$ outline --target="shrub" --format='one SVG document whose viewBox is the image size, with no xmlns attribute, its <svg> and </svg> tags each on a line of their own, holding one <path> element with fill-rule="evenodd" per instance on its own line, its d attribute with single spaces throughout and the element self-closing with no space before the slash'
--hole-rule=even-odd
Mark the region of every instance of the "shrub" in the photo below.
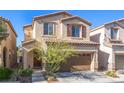
<svg viewBox="0 0 124 93">
<path fill-rule="evenodd" d="M 14 71 L 11 77 L 11 80 L 14 81 L 18 81 L 19 76 L 18 69 L 14 69 Z"/>
<path fill-rule="evenodd" d="M 11 69 L 2 67 L 0 69 L 0 81 L 5 80 L 6 80 L 10 79 L 12 74 L 13 74 L 13 71 Z"/>
<path fill-rule="evenodd" d="M 37 42 L 35 43 L 33 53 L 34 51 L 34 56 L 37 60 L 42 61 L 42 59 L 45 63 L 45 66 L 46 74 L 49 76 L 47 77 L 52 76 L 53 78 L 53 74 L 58 71 L 59 71 L 61 63 L 67 63 L 66 59 L 69 58 L 74 55 L 73 47 L 71 46 L 67 43 L 63 41 L 58 40 L 57 42 L 52 42 L 47 44 L 47 48 L 43 48 L 42 45 L 42 43 L 41 42 Z"/>
<path fill-rule="evenodd" d="M 23 77 L 27 77 L 32 75 L 33 71 L 30 69 L 20 69 L 19 71 L 19 75 Z"/>
<path fill-rule="evenodd" d="M 116 71 L 108 71 L 104 74 L 111 77 L 118 77 L 116 73 Z"/>
</svg>

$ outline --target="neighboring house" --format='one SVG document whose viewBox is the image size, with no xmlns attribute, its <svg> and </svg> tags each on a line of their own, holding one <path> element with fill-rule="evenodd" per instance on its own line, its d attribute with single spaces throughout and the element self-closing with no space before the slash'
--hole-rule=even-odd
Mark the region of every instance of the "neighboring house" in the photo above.
<svg viewBox="0 0 124 93">
<path fill-rule="evenodd" d="M 24 68 L 29 68 L 27 67 L 35 68 L 42 67 L 42 62 L 37 61 L 33 56 L 33 52 L 31 51 L 33 47 L 34 42 L 36 41 L 40 41 L 44 44 L 47 45 L 48 42 L 55 42 L 58 40 L 62 40 L 66 42 L 67 42 L 75 47 L 74 51 L 76 51 L 79 56 L 74 56 L 68 59 L 68 64 L 64 64 L 61 68 L 62 71 L 70 71 L 71 69 L 80 70 L 90 70 L 94 71 L 97 70 L 98 66 L 98 48 L 99 44 L 94 42 L 90 41 L 89 32 L 89 26 L 91 26 L 91 22 L 90 24 L 88 21 L 77 16 L 73 16 L 73 15 L 66 12 L 57 12 L 59 13 L 55 13 L 41 16 L 37 16 L 33 18 L 33 23 L 28 25 L 25 25 L 24 28 L 24 41 L 22 42 L 23 50 L 23 54 Z"/>
<path fill-rule="evenodd" d="M 124 19 L 118 19 L 120 20 L 116 20 L 105 24 L 101 26 L 95 28 L 90 31 L 91 40 L 95 41 L 99 43 L 100 43 L 99 52 L 98 51 L 99 58 L 98 56 L 99 64 L 99 69 L 110 70 L 115 70 L 124 69 Z"/>
<path fill-rule="evenodd" d="M 5 67 L 14 67 L 16 64 L 16 39 L 17 35 L 11 23 L 8 19 L 1 17 L 0 18 L 1 21 L 2 19 L 5 24 L 7 29 L 6 31 L 8 31 L 5 33 L 9 34 L 5 37 L 4 38 L 4 33 L 2 30 L 0 33 L 0 66 Z"/>
</svg>

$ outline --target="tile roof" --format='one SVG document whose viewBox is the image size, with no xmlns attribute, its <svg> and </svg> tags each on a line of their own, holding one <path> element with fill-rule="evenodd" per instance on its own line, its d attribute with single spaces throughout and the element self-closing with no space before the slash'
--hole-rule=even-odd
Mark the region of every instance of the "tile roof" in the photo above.
<svg viewBox="0 0 124 93">
<path fill-rule="evenodd" d="M 64 11 L 60 11 L 62 12 L 58 12 L 49 14 L 38 16 L 36 16 L 32 19 L 36 20 L 40 19 L 40 18 L 52 16 L 60 14 L 65 14 L 69 16 L 71 16 L 73 15 L 69 13 Z"/>
<path fill-rule="evenodd" d="M 57 41 L 70 43 L 76 44 L 80 44 L 91 45 L 98 45 L 100 44 L 92 41 L 79 40 L 63 40 L 53 39 L 55 38 L 51 39 L 53 38 L 48 39 L 50 38 L 45 38 L 43 39 L 47 42 L 59 42 Z"/>
<path fill-rule="evenodd" d="M 65 42 L 74 44 L 78 44 L 91 45 L 98 45 L 100 44 L 92 41 L 78 40 L 62 40 L 54 38 L 44 38 L 42 39 L 46 42 Z M 23 45 L 30 43 L 35 42 L 37 40 L 32 40 L 34 39 L 31 40 L 22 42 L 22 46 Z"/>
<path fill-rule="evenodd" d="M 32 27 L 32 24 L 27 24 L 23 26 L 23 28 L 30 27 Z"/>
<path fill-rule="evenodd" d="M 105 45 L 109 47 L 118 46 L 122 46 L 123 48 L 124 44 L 124 43 L 106 43 L 104 42 Z"/>
<path fill-rule="evenodd" d="M 78 20 L 82 21 L 91 26 L 92 24 L 86 20 L 77 16 L 72 16 L 70 17 L 69 17 L 61 19 L 61 21 L 69 20 L 70 19 L 80 19 Z"/>
<path fill-rule="evenodd" d="M 105 26 L 106 25 L 114 23 L 116 23 L 122 27 L 124 28 L 124 26 L 119 23 L 119 21 L 120 21 L 124 20 L 124 18 L 119 18 L 121 19 L 117 19 L 110 22 L 105 23 L 102 25 L 96 27 L 90 30 L 90 32 L 96 31 L 96 30 L 101 28 Z"/>
<path fill-rule="evenodd" d="M 16 36 L 17 38 L 17 34 L 12 24 L 9 19 L 5 18 L 1 16 L 0 15 L 0 19 L 1 19 L 8 24 Z"/>
</svg>

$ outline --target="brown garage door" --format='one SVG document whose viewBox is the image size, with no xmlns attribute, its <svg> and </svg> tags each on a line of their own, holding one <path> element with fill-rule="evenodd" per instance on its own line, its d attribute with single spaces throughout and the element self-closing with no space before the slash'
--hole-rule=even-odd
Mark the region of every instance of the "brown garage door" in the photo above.
<svg viewBox="0 0 124 93">
<path fill-rule="evenodd" d="M 115 68 L 116 70 L 123 69 L 124 69 L 124 55 L 116 55 L 115 58 Z"/>
<path fill-rule="evenodd" d="M 67 59 L 67 64 L 62 64 L 61 67 L 61 71 L 83 71 L 90 70 L 91 62 L 91 54 L 79 54 L 79 55 L 71 57 L 72 58 Z"/>
</svg>

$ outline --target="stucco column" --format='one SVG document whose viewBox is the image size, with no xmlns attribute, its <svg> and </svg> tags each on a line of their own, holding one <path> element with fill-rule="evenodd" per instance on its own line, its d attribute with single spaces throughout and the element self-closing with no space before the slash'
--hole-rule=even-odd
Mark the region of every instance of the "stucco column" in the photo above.
<svg viewBox="0 0 124 93">
<path fill-rule="evenodd" d="M 83 33 L 82 32 L 83 28 L 82 30 L 82 26 L 81 24 L 80 34 L 79 34 L 81 39 L 82 37 L 83 39 L 82 35 Z"/>
<path fill-rule="evenodd" d="M 42 60 L 42 71 L 45 72 L 46 72 L 46 64 L 45 60 Z M 43 46 L 43 48 L 45 53 L 47 53 L 47 44 L 45 43 L 43 43 L 44 48 Z"/>
<path fill-rule="evenodd" d="M 28 55 L 27 51 L 24 51 L 23 64 L 24 69 L 28 68 Z"/>
<path fill-rule="evenodd" d="M 89 26 L 87 29 L 86 27 L 86 36 L 87 40 L 90 40 L 90 34 L 88 30 L 89 30 Z"/>
<path fill-rule="evenodd" d="M 33 68 L 34 59 L 33 52 L 31 51 L 27 53 L 27 63 L 28 67 Z"/>
<path fill-rule="evenodd" d="M 98 69 L 98 52 L 95 52 L 93 53 L 91 59 L 92 57 L 91 61 L 92 59 L 91 66 L 91 71 L 97 71 Z"/>
<path fill-rule="evenodd" d="M 95 71 L 99 70 L 98 69 L 98 52 L 95 52 Z"/>
<path fill-rule="evenodd" d="M 110 56 L 110 61 L 108 67 L 109 70 L 115 70 L 115 54 L 113 52 Z"/>
</svg>

